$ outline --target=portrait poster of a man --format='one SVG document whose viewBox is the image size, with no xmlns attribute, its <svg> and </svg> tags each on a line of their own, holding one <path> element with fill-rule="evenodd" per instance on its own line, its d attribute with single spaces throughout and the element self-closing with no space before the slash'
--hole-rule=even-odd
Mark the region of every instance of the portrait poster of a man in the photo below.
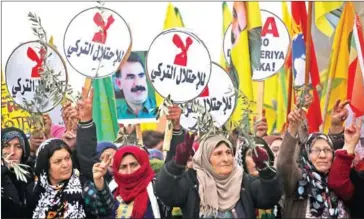
<svg viewBox="0 0 364 219">
<path fill-rule="evenodd" d="M 149 82 L 147 78 L 145 66 L 145 57 L 147 52 L 142 51 L 140 52 L 132 52 L 125 63 L 121 67 L 113 76 L 113 80 L 116 100 L 116 104 L 118 120 L 132 120 L 134 119 L 139 121 L 145 119 L 149 121 L 155 119 L 154 110 L 156 107 L 156 99 L 154 90 L 152 86 Z"/>
</svg>

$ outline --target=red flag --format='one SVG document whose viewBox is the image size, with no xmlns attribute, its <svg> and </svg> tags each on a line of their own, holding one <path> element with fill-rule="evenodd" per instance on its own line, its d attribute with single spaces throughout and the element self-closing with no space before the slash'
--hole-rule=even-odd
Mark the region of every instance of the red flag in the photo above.
<svg viewBox="0 0 364 219">
<path fill-rule="evenodd" d="M 363 30 L 362 30 L 358 15 L 357 14 L 354 25 L 353 38 L 352 44 L 353 43 L 350 53 L 352 61 L 349 66 L 348 84 L 347 91 L 347 99 L 350 100 L 350 104 L 351 108 L 357 117 L 364 115 L 364 104 L 362 103 L 364 95 L 364 83 L 363 74 L 364 68 L 363 70 L 364 65 L 360 65 L 360 62 L 363 62 L 364 58 L 363 49 L 364 51 L 364 43 Z"/>
<path fill-rule="evenodd" d="M 318 68 L 315 51 L 314 46 L 311 39 L 310 48 L 310 62 L 311 60 L 310 67 L 310 77 L 313 89 L 313 102 L 310 106 L 308 110 L 307 115 L 309 133 L 319 131 L 319 128 L 322 123 L 322 119 L 320 105 L 320 99 L 317 90 L 317 86 L 320 85 L 320 80 Z M 312 33 L 307 33 L 307 22 L 308 18 L 307 13 L 305 2 L 299 2 L 293 1 L 295 2 L 291 2 L 291 7 L 293 22 L 297 26 L 299 30 L 301 30 L 305 40 L 310 36 L 307 35 Z"/>
</svg>

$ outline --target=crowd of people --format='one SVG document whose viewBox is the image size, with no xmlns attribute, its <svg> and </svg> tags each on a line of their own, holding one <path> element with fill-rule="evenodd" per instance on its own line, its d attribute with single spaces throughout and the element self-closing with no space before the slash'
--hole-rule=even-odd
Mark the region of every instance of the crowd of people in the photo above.
<svg viewBox="0 0 364 219">
<path fill-rule="evenodd" d="M 348 116 L 347 103 L 338 100 L 331 114 L 331 125 L 329 133 L 308 133 L 304 109 L 296 108 L 289 113 L 287 129 L 283 132 L 267 136 L 267 122 L 264 116 L 257 123 L 252 134 L 255 145 L 247 147 L 247 139 L 234 129 L 228 137 L 218 133 L 202 137 L 186 132 L 179 124 L 181 110 L 176 106 L 170 107 L 171 114 L 167 119 L 172 120 L 174 126 L 171 148 L 165 157 L 162 150 L 165 134 L 155 131 L 145 131 L 142 135 L 144 145 L 140 146 L 130 143 L 119 145 L 113 142 L 98 141 L 92 115 L 93 91 L 88 92 L 83 88 L 82 97 L 76 107 L 69 103 L 63 107 L 62 114 L 65 126 L 53 125 L 50 116 L 44 115 L 45 129 L 43 135 L 26 137 L 23 131 L 14 127 L 1 129 L 1 217 L 6 218 L 268 218 L 364 218 L 364 142 L 360 135 L 360 130 L 363 122 L 361 118 L 354 118 L 350 126 L 345 128 L 344 124 Z M 25 178 L 19 177 L 19 166 L 23 168 Z"/>
</svg>

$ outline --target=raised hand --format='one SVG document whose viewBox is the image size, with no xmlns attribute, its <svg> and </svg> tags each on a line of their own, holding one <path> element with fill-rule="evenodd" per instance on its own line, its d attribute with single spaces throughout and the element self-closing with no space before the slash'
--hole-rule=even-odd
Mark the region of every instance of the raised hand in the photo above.
<svg viewBox="0 0 364 219">
<path fill-rule="evenodd" d="M 67 130 L 62 137 L 62 140 L 71 148 L 75 148 L 76 144 L 76 132 L 73 130 Z"/>
<path fill-rule="evenodd" d="M 268 163 L 269 159 L 268 153 L 267 152 L 263 147 L 257 146 L 253 149 L 256 150 L 252 152 L 252 158 L 254 162 L 256 165 L 257 170 L 261 170 L 265 168 L 267 166 L 266 163 Z"/>
<path fill-rule="evenodd" d="M 112 158 L 108 153 L 107 155 L 105 155 L 102 161 L 98 163 L 94 164 L 93 169 L 93 177 L 96 188 L 100 191 L 104 188 L 104 177 L 106 174 L 108 170 L 109 165 L 111 164 Z"/>
<path fill-rule="evenodd" d="M 297 135 L 298 129 L 300 125 L 304 119 L 304 110 L 302 109 L 296 109 L 292 111 L 291 111 L 288 116 L 288 120 L 289 124 L 288 127 L 288 131 L 292 137 L 295 137 Z"/>
<path fill-rule="evenodd" d="M 93 89 L 88 93 L 87 89 L 83 87 L 82 90 L 82 97 L 80 101 L 78 101 L 78 108 L 79 118 L 81 122 L 87 122 L 91 120 L 92 120 L 92 106 L 94 93 Z"/>
<path fill-rule="evenodd" d="M 71 130 L 76 130 L 77 125 L 79 118 L 78 113 L 78 109 L 77 111 L 76 107 L 73 107 L 71 102 L 69 102 L 65 104 L 62 109 L 62 116 L 66 129 L 66 130 L 70 131 Z"/>
<path fill-rule="evenodd" d="M 354 154 L 355 150 L 355 148 L 360 138 L 360 131 L 362 126 L 363 120 L 362 118 L 356 118 L 354 114 L 353 120 L 351 125 L 345 129 L 344 134 L 344 142 L 345 140 L 344 149 L 346 149 L 348 153 L 349 154 Z"/>
<path fill-rule="evenodd" d="M 176 151 L 175 160 L 177 164 L 182 166 L 186 166 L 188 160 L 190 156 L 191 155 L 193 154 L 193 150 L 192 148 L 194 143 L 195 135 L 196 134 L 189 135 L 189 133 L 186 133 L 184 141 L 177 146 Z"/>
<path fill-rule="evenodd" d="M 178 105 L 174 104 L 173 106 L 169 107 L 168 108 L 168 114 L 170 115 L 166 115 L 167 120 L 171 120 L 173 124 L 174 129 L 179 130 L 181 129 L 180 122 L 180 118 L 182 111 L 180 107 Z"/>
<path fill-rule="evenodd" d="M 267 120 L 265 116 L 265 111 L 263 108 L 262 116 L 261 118 L 257 120 L 255 116 L 254 119 L 254 128 L 256 136 L 263 137 L 267 135 L 268 127 Z"/>
<path fill-rule="evenodd" d="M 330 132 L 338 133 L 342 132 L 344 128 L 343 125 L 349 114 L 349 113 L 346 107 L 345 106 L 350 102 L 347 100 L 341 103 L 341 100 L 337 100 L 337 101 L 334 106 L 331 115 L 331 123 Z"/>
<path fill-rule="evenodd" d="M 30 138 L 30 142 L 29 140 L 30 146 L 30 148 L 31 152 L 36 153 L 36 152 L 39 147 L 46 139 L 47 138 L 43 135 L 41 136 L 37 136 L 31 135 Z"/>
<path fill-rule="evenodd" d="M 52 122 L 51 118 L 49 114 L 43 114 L 44 129 L 44 133 L 46 138 L 50 138 L 52 137 L 51 132 Z"/>
</svg>

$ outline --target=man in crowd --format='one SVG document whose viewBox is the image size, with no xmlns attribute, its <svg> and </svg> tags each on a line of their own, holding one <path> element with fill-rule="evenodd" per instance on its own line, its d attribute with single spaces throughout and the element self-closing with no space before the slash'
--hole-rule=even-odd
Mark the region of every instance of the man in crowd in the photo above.
<svg viewBox="0 0 364 219">
<path fill-rule="evenodd" d="M 116 84 L 121 91 L 121 96 L 126 100 L 117 105 L 118 115 L 119 119 L 147 118 L 155 118 L 152 110 L 156 105 L 155 101 L 148 96 L 148 89 L 146 76 L 145 72 L 144 65 L 140 58 L 136 53 L 132 52 L 128 58 L 127 62 L 121 67 L 120 71 L 116 72 Z"/>
</svg>

